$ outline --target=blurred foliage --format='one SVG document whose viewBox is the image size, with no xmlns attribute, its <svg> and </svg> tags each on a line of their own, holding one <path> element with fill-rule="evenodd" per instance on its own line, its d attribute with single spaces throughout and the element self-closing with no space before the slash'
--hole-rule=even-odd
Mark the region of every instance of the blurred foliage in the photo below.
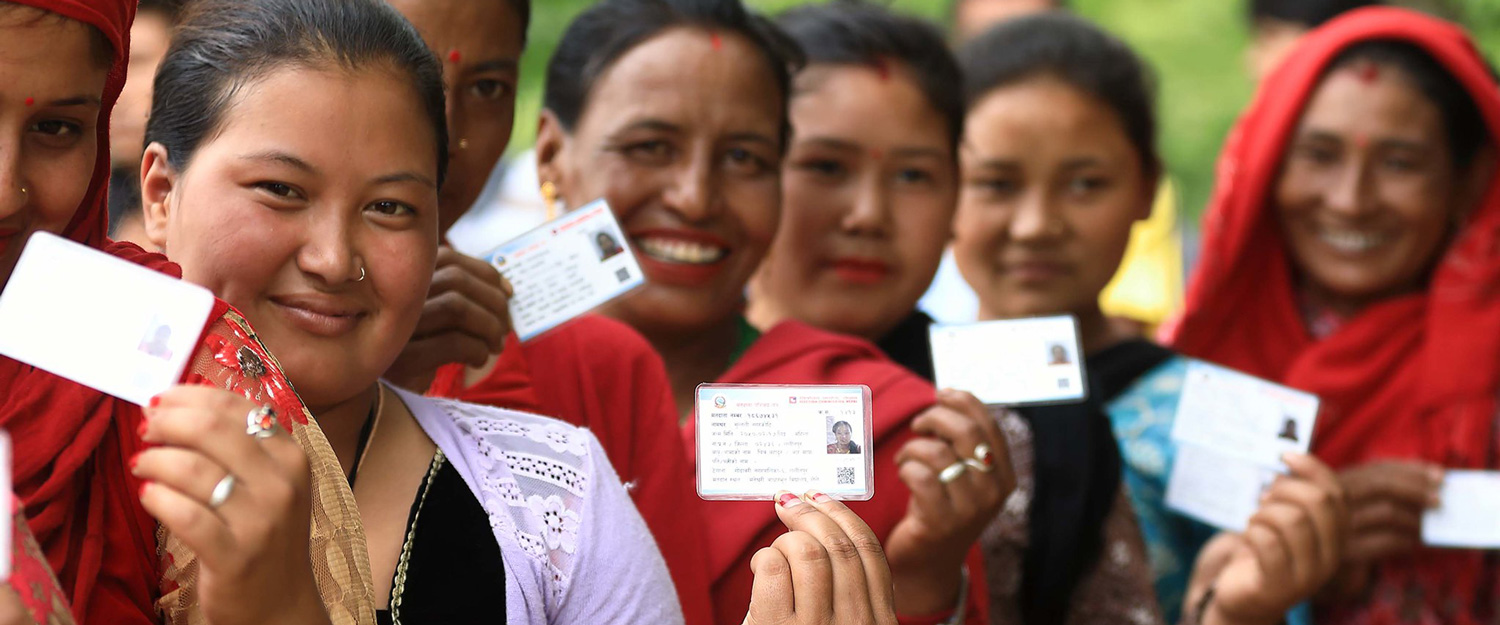
<svg viewBox="0 0 1500 625">
<path fill-rule="evenodd" d="M 1127 40 L 1156 68 L 1160 83 L 1161 147 L 1171 175 L 1178 183 L 1184 217 L 1195 220 L 1211 192 L 1213 166 L 1222 141 L 1254 89 L 1243 56 L 1249 34 L 1244 0 L 1070 0 L 1073 9 Z M 536 0 L 520 90 L 512 154 L 528 148 L 534 139 L 546 63 L 569 20 L 589 4 L 592 0 Z M 1405 2 L 1466 23 L 1492 62 L 1500 58 L 1500 0 L 1409 0 Z M 948 0 L 892 0 L 892 7 L 939 21 L 947 18 Z M 771 13 L 800 4 L 807 0 L 748 0 L 751 4 Z"/>
</svg>

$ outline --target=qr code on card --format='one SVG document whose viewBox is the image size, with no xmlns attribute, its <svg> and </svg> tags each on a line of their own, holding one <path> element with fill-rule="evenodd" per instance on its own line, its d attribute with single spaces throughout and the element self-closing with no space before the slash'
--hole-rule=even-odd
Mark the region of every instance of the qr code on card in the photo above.
<svg viewBox="0 0 1500 625">
<path fill-rule="evenodd" d="M 841 485 L 851 485 L 855 484 L 855 467 L 836 467 L 836 484 Z"/>
</svg>

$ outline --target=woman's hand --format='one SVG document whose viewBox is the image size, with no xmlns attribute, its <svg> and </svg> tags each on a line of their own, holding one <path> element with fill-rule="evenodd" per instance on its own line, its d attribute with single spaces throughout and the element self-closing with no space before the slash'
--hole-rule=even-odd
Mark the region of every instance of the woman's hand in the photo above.
<svg viewBox="0 0 1500 625">
<path fill-rule="evenodd" d="M 866 524 L 843 504 L 821 493 L 808 492 L 803 499 L 785 491 L 777 496 L 777 515 L 790 531 L 756 553 L 751 561 L 754 578 L 751 601 L 744 625 L 829 625 L 849 623 L 892 625 L 896 624 L 890 571 L 878 539 Z"/>
<path fill-rule="evenodd" d="M 500 353 L 506 337 L 512 329 L 508 305 L 514 290 L 499 272 L 487 262 L 464 255 L 447 246 L 439 246 L 436 270 L 419 323 L 411 339 L 386 375 L 388 379 L 407 389 L 419 392 L 427 391 L 440 367 L 457 361 L 476 368 L 485 366 L 493 355 Z"/>
<path fill-rule="evenodd" d="M 987 408 L 969 393 L 943 389 L 937 395 L 938 403 L 914 420 L 912 428 L 921 435 L 902 446 L 895 457 L 901 479 L 912 491 L 906 515 L 896 526 L 885 542 L 896 588 L 898 613 L 909 615 L 939 614 L 954 609 L 962 582 L 962 566 L 968 552 L 1015 488 L 1016 480 L 1005 437 Z"/>
<path fill-rule="evenodd" d="M 222 389 L 179 385 L 154 399 L 141 434 L 145 442 L 158 445 L 132 458 L 132 473 L 144 481 L 140 495 L 143 507 L 197 554 L 200 564 L 198 593 L 204 615 L 216 625 L 275 623 L 329 623 L 310 565 L 310 472 L 308 462 L 298 443 L 284 430 L 276 428 L 270 437 L 258 438 L 247 433 L 249 413 L 260 407 L 247 399 Z M 234 479 L 220 505 L 211 504 L 217 490 L 224 496 L 226 475 Z"/>
<path fill-rule="evenodd" d="M 1331 589 L 1334 597 L 1346 597 L 1363 591 L 1370 581 L 1375 565 L 1384 560 L 1413 552 L 1421 543 L 1421 521 L 1426 510 L 1436 506 L 1444 477 L 1442 467 L 1424 463 L 1405 461 L 1387 461 L 1361 465 L 1341 472 L 1338 477 L 1348 500 L 1350 527 L 1344 548 L 1343 564 Z"/>
<path fill-rule="evenodd" d="M 1184 612 L 1192 614 L 1208 588 L 1214 588 L 1214 595 L 1197 618 L 1202 625 L 1277 625 L 1291 608 L 1314 595 L 1333 577 L 1341 562 L 1340 557 L 1348 529 L 1348 515 L 1344 493 L 1335 474 L 1314 457 L 1289 453 L 1284 459 L 1292 473 L 1280 477 L 1270 486 L 1243 534 L 1220 534 L 1200 552 Z"/>
</svg>

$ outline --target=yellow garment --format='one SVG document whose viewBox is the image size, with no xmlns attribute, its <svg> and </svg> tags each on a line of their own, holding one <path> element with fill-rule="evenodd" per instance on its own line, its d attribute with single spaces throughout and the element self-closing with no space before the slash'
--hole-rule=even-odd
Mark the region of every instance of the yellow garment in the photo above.
<svg viewBox="0 0 1500 625">
<path fill-rule="evenodd" d="M 1126 252 L 1116 275 L 1100 294 L 1100 304 L 1105 314 L 1112 317 L 1125 317 L 1153 327 L 1162 323 L 1181 308 L 1183 300 L 1184 280 L 1182 235 L 1177 220 L 1177 200 L 1172 182 L 1163 180 L 1149 218 L 1134 225 Z"/>
</svg>

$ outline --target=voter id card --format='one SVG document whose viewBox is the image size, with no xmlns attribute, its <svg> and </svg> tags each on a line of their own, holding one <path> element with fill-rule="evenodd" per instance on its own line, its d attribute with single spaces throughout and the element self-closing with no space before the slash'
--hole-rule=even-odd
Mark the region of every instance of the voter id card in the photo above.
<svg viewBox="0 0 1500 625">
<path fill-rule="evenodd" d="M 746 385 L 704 384 L 697 387 L 695 401 L 698 494 L 705 500 L 769 500 L 781 490 L 800 494 L 814 489 L 840 500 L 867 500 L 874 496 L 872 446 L 872 402 L 870 389 L 862 385 Z"/>
<path fill-rule="evenodd" d="M 527 341 L 635 289 L 644 284 L 644 275 L 610 207 L 601 199 L 546 223 L 496 248 L 484 257 L 511 283 L 514 290 L 509 307 L 514 330 L 522 341 Z"/>
<path fill-rule="evenodd" d="M 987 405 L 1024 406 L 1082 402 L 1087 396 L 1087 385 L 1075 318 L 1070 315 L 986 321 L 974 323 L 932 325 L 929 331 L 937 387 L 967 391 Z"/>
<path fill-rule="evenodd" d="M 180 380 L 216 301 L 208 290 L 46 232 L 31 236 L 0 296 L 0 353 L 6 356 L 99 391 L 143 406 Z"/>
<path fill-rule="evenodd" d="M 10 437 L 5 431 L 0 431 L 0 486 L 3 490 L 5 500 L 0 506 L 0 536 L 0 584 L 8 580 L 11 571 L 14 527 L 13 528 L 14 516 L 10 499 L 14 494 L 12 478 L 13 458 Z"/>
<path fill-rule="evenodd" d="M 1165 499 L 1168 506 L 1219 528 L 1241 531 L 1260 504 L 1259 498 L 1277 476 L 1287 471 L 1280 457 L 1286 452 L 1307 453 L 1320 406 L 1316 396 L 1234 370 L 1200 361 L 1190 361 L 1186 367 L 1171 436 L 1176 450 Z"/>
<path fill-rule="evenodd" d="M 1438 507 L 1426 511 L 1422 520 L 1422 536 L 1424 544 L 1437 547 L 1490 549 L 1500 549 L 1500 473 L 1492 471 L 1462 470 L 1448 470 L 1445 475 Z"/>
</svg>

